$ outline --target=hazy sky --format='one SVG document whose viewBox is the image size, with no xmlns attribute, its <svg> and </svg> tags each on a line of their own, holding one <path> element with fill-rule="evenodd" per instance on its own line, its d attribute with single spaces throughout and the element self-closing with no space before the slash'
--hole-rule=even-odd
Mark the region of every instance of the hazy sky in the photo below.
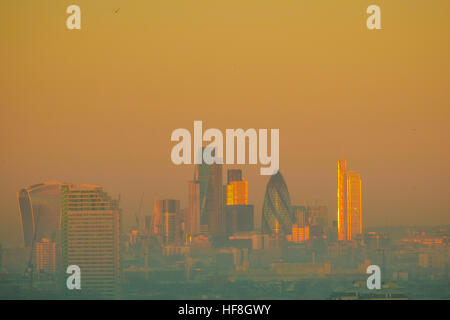
<svg viewBox="0 0 450 320">
<path fill-rule="evenodd" d="M 181 198 L 183 208 L 187 203 L 187 182 L 193 176 L 193 166 L 174 166 L 170 159 L 170 133 L 177 128 L 192 128 L 194 120 L 202 120 L 205 128 L 280 128 L 280 166 L 294 204 L 317 201 L 328 205 L 331 219 L 336 217 L 336 160 L 345 155 L 349 168 L 361 173 L 363 188 L 363 223 L 367 226 L 394 224 L 450 224 L 450 0 L 398 0 L 394 1 L 336 0 L 283 1 L 255 0 L 160 0 L 148 1 L 126 0 L 67 1 L 59 0 L 1 0 L 0 8 L 0 242 L 10 246 L 21 242 L 16 192 L 21 187 L 48 180 L 97 184 L 116 197 L 120 192 L 126 223 L 133 223 L 140 197 L 144 191 L 144 213 L 151 212 L 154 198 Z M 249 199 L 260 215 L 265 187 L 269 177 L 259 175 L 259 166 L 245 166 L 243 175 L 249 182 Z M 82 30 L 66 30 L 66 6 L 77 3 L 82 9 Z M 371 31 L 366 28 L 366 7 L 375 3 L 381 6 L 382 30 Z"/>
</svg>

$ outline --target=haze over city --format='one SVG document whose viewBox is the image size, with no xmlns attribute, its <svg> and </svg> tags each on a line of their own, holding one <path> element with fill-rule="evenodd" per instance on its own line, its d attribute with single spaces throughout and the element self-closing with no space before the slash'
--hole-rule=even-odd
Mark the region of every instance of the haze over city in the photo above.
<svg viewBox="0 0 450 320">
<path fill-rule="evenodd" d="M 112 1 L 80 1 L 85 19 L 82 31 L 70 33 L 59 25 L 64 24 L 64 9 L 71 1 L 61 3 L 4 1 L 0 4 L 1 23 L 0 80 L 0 242 L 7 246 L 22 244 L 16 192 L 25 186 L 51 180 L 100 185 L 115 198 L 120 194 L 125 224 L 132 225 L 143 192 L 143 213 L 151 213 L 154 199 L 180 199 L 182 208 L 187 206 L 187 181 L 192 179 L 194 167 L 172 165 L 170 133 L 177 128 L 192 128 L 193 120 L 202 120 L 205 128 L 278 128 L 280 132 L 280 167 L 294 204 L 319 202 L 328 206 L 330 220 L 336 219 L 336 160 L 345 156 L 353 170 L 361 173 L 364 226 L 449 224 L 450 158 L 450 129 L 448 125 L 450 99 L 449 22 L 444 9 L 437 12 L 425 1 L 414 1 L 406 8 L 397 2 L 384 4 L 383 31 L 369 34 L 364 27 L 364 9 L 370 1 L 348 1 L 341 5 L 330 0 L 314 3 L 258 1 L 258 8 L 235 1 L 218 4 L 202 0 L 195 6 L 178 3 L 131 4 Z M 240 166 L 249 184 L 249 202 L 255 205 L 255 221 L 259 224 L 266 184 L 269 178 L 259 174 L 259 166 Z M 450 10 L 450 2 L 442 0 L 433 3 Z"/>
</svg>

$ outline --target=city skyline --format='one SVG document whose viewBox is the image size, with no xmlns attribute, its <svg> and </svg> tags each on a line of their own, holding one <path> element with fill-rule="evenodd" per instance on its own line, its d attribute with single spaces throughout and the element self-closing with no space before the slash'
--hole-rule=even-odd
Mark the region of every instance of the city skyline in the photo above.
<svg viewBox="0 0 450 320">
<path fill-rule="evenodd" d="M 35 289 L 64 298 L 118 299 L 139 295 L 145 289 L 134 281 L 146 283 L 148 292 L 158 293 L 162 289 L 152 289 L 151 283 L 164 283 L 168 288 L 167 281 L 188 287 L 194 283 L 209 283 L 211 275 L 225 277 L 230 284 L 236 281 L 245 287 L 272 284 L 282 279 L 294 285 L 299 282 L 316 278 L 330 280 L 332 289 L 321 298 L 339 299 L 355 295 L 361 299 L 374 299 L 381 297 L 392 299 L 408 299 L 411 294 L 418 294 L 416 289 L 396 286 L 426 281 L 427 277 L 433 280 L 448 279 L 448 229 L 444 228 L 425 232 L 408 228 L 407 235 L 399 238 L 397 232 L 365 231 L 361 224 L 364 220 L 361 210 L 361 174 L 348 170 L 346 159 L 338 159 L 337 164 L 337 203 L 343 203 L 343 229 L 338 223 L 341 216 L 340 212 L 330 219 L 326 205 L 316 203 L 300 205 L 291 201 L 288 187 L 281 173 L 277 172 L 267 182 L 262 215 L 263 230 L 255 229 L 253 205 L 248 199 L 247 193 L 252 184 L 246 178 L 245 171 L 238 169 L 223 170 L 222 165 L 197 165 L 194 169 L 194 179 L 186 182 L 192 208 L 181 208 L 178 199 L 155 199 L 151 215 L 141 213 L 141 206 L 135 214 L 136 225 L 132 228 L 122 226 L 120 198 L 115 200 L 100 186 L 84 184 L 79 185 L 57 182 L 44 182 L 20 189 L 17 193 L 18 203 L 24 226 L 32 224 L 34 232 L 28 236 L 25 231 L 31 228 L 23 228 L 24 245 L 21 258 L 8 255 L 8 266 L 13 260 L 26 266 L 21 279 L 14 284 L 24 295 L 31 294 Z M 387 291 L 370 293 L 364 290 L 358 280 L 373 260 L 385 273 L 384 287 Z M 83 291 L 66 291 L 64 271 L 69 266 L 83 270 Z M 346 278 L 348 288 L 353 278 L 353 291 L 337 289 L 333 276 Z M 216 294 L 219 298 L 228 293 L 224 286 Z M 433 294 L 439 294 L 439 283 L 433 282 Z M 283 289 L 284 298 L 290 296 L 291 290 Z M 203 223 L 200 218 L 202 206 L 205 210 Z M 54 219 L 60 220 L 60 225 L 55 225 Z M 32 245 L 25 243 L 32 237 Z M 40 221 L 41 212 L 45 219 Z M 23 254 L 29 255 L 28 261 Z"/>
<path fill-rule="evenodd" d="M 16 194 L 21 187 L 48 180 L 103 185 L 114 197 L 121 195 L 126 224 L 130 224 L 144 192 L 143 211 L 150 211 L 154 199 L 180 199 L 184 207 L 187 202 L 185 181 L 192 178 L 192 166 L 176 167 L 170 161 L 170 133 L 177 128 L 191 128 L 194 120 L 203 120 L 204 128 L 278 128 L 280 132 L 280 167 L 295 203 L 320 201 L 328 205 L 330 214 L 335 211 L 335 160 L 342 157 L 351 159 L 352 166 L 365 174 L 363 187 L 365 224 L 369 226 L 410 224 L 415 225 L 449 224 L 450 203 L 447 199 L 450 182 L 449 119 L 450 65 L 447 58 L 450 53 L 448 20 L 445 15 L 450 5 L 447 0 L 436 0 L 433 6 L 421 1 L 411 1 L 407 8 L 400 2 L 383 3 L 383 29 L 372 32 L 365 27 L 365 3 L 353 0 L 337 5 L 336 1 L 325 0 L 318 3 L 258 1 L 252 5 L 235 2 L 215 4 L 203 0 L 193 7 L 188 4 L 120 3 L 121 10 L 116 14 L 114 8 L 120 2 L 83 0 L 83 29 L 70 32 L 64 25 L 66 3 L 26 5 L 17 1 L 5 1 L 0 4 L 2 52 L 0 82 L 1 87 L 0 130 L 0 242 L 5 246 L 20 244 Z M 268 177 L 258 177 L 257 168 L 244 166 L 249 184 L 249 202 L 256 204 L 255 212 L 259 214 Z"/>
<path fill-rule="evenodd" d="M 294 228 L 310 226 L 309 216 L 313 217 L 311 206 L 299 206 L 291 203 L 288 188 L 280 172 L 272 175 L 267 184 L 261 217 L 261 230 L 255 222 L 254 205 L 248 203 L 248 181 L 244 180 L 242 169 L 233 169 L 223 170 L 222 165 L 212 164 L 199 164 L 194 167 L 194 179 L 188 182 L 188 206 L 181 208 L 179 199 L 154 199 L 153 210 L 150 214 L 142 212 L 143 195 L 138 209 L 135 213 L 135 225 L 125 229 L 145 230 L 156 236 L 162 245 L 189 245 L 194 237 L 201 236 L 220 238 L 227 237 L 240 232 L 259 232 L 263 234 L 286 237 L 294 232 Z M 68 210 L 67 199 L 68 189 L 72 194 L 68 199 L 75 210 L 96 208 L 96 204 L 120 210 L 120 199 L 112 200 L 99 186 L 82 184 L 78 187 L 73 184 L 53 181 L 39 183 L 20 189 L 17 193 L 18 207 L 21 220 L 21 231 L 24 246 L 30 248 L 41 241 L 45 243 L 59 241 L 61 232 L 67 230 L 64 225 Z M 335 221 L 327 216 L 327 206 L 319 205 L 325 208 L 325 215 L 319 214 L 314 220 L 324 234 L 329 226 L 329 220 L 333 220 L 333 227 L 339 219 L 339 210 Z M 360 238 L 362 233 L 361 222 L 361 188 L 359 183 L 359 216 L 357 222 L 359 226 L 356 235 Z M 345 172 L 344 176 L 349 182 L 348 187 L 350 191 L 350 177 L 360 175 L 353 172 Z M 340 176 L 339 164 L 347 161 L 338 160 L 338 181 Z M 297 216 L 296 209 L 303 211 L 303 217 Z M 354 198 L 353 193 L 349 191 L 348 201 Z M 338 183 L 338 204 L 341 200 L 339 194 L 340 184 Z M 227 178 L 226 183 L 222 182 L 225 174 Z M 353 240 L 351 235 L 344 240 Z M 98 200 L 91 200 L 95 195 Z M 338 222 L 338 233 L 341 232 Z M 348 214 L 353 217 L 353 212 Z"/>
<path fill-rule="evenodd" d="M 50 190 L 50 193 L 55 193 L 50 188 L 59 188 L 63 185 L 71 185 L 71 183 L 66 183 L 54 181 L 43 181 L 45 182 L 40 182 L 21 189 L 17 192 L 17 200 L 24 198 L 20 195 L 28 189 L 32 191 L 42 189 L 45 191 Z M 248 172 L 248 166 L 238 166 L 220 165 L 216 167 L 225 167 L 219 170 L 222 172 L 222 180 L 224 181 L 222 185 L 225 189 L 223 194 L 220 196 L 226 197 L 228 194 L 226 188 L 230 186 L 227 182 L 227 174 L 229 179 L 230 172 L 235 171 L 235 172 L 239 171 L 242 176 L 242 169 L 236 169 L 238 168 L 247 167 Z M 298 205 L 307 203 L 311 205 L 314 204 L 326 205 L 331 212 L 330 208 L 333 208 L 333 204 L 330 205 L 324 201 L 320 201 L 320 197 L 314 197 L 313 200 L 308 201 L 304 200 L 290 202 L 293 208 Z M 123 217 L 127 220 L 125 226 L 128 228 L 132 228 L 135 224 L 135 211 L 132 210 Z M 189 196 L 189 186 L 187 186 L 188 191 L 179 198 L 186 200 L 180 200 L 178 197 L 176 201 L 181 202 L 180 208 L 187 210 L 189 210 L 188 200 Z M 153 214 L 154 210 L 153 207 L 153 203 L 159 199 L 147 195 L 147 199 L 152 203 L 147 203 L 148 207 L 142 214 Z M 262 212 L 257 212 L 255 208 L 254 226 L 257 231 L 261 227 L 260 221 L 262 218 Z M 26 221 L 22 216 L 20 209 L 21 202 L 19 200 L 19 209 L 18 207 L 19 216 L 22 217 L 22 222 L 20 222 L 21 238 L 25 237 L 26 235 L 24 231 Z M 251 180 L 250 184 L 251 187 L 248 187 L 248 181 L 243 181 L 245 184 L 245 198 L 248 204 L 248 198 L 249 188 L 250 190 L 255 186 L 251 186 Z M 335 220 L 338 224 L 338 215 L 335 215 L 329 212 L 327 217 L 331 222 Z M 263 202 L 259 203 L 251 200 L 251 205 L 257 208 L 263 209 Z M 198 174 L 199 165 L 192 165 L 194 168 L 194 176 Z M 389 226 L 389 223 L 384 224 L 380 224 L 370 225 L 372 226 Z M 339 197 L 335 202 L 336 208 L 338 208 Z M 210 165 L 200 165 L 204 167 L 215 167 L 216 165 L 208 166 Z M 343 170 L 351 174 L 355 174 L 353 171 Z M 31 236 L 28 234 L 28 242 L 31 242 Z M 171 198 L 164 195 L 158 198 Z M 120 198 L 122 193 L 120 191 L 117 194 Z M 407 226 L 412 224 L 400 224 L 398 226 L 402 225 Z M 140 201 L 143 201 L 144 195 L 143 193 Z M 345 204 L 345 210 L 347 214 L 347 205 Z M 189 182 L 200 181 L 195 179 Z M 272 177 L 279 174 L 278 173 L 268 177 Z M 369 226 L 363 226 L 363 230 Z M 345 203 L 347 203 L 348 199 L 346 197 Z M 227 199 L 223 198 L 226 204 Z M 44 237 L 40 235 L 39 239 Z M 84 182 L 79 184 L 84 185 Z M 445 223 L 441 224 L 445 226 Z M 391 225 L 395 227 L 395 224 Z M 47 232 L 47 238 L 49 235 Z"/>
</svg>

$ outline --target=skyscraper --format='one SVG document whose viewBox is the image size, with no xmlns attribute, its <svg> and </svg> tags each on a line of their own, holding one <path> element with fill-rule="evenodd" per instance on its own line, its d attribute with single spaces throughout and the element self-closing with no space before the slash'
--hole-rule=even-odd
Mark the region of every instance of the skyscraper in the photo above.
<svg viewBox="0 0 450 320">
<path fill-rule="evenodd" d="M 279 170 L 275 175 L 272 175 L 267 185 L 264 199 L 262 217 L 262 232 L 266 234 L 279 235 L 287 235 L 291 233 L 293 219 L 292 214 L 290 197 L 287 186 Z"/>
<path fill-rule="evenodd" d="M 81 280 L 82 290 L 72 290 L 67 294 L 81 294 L 85 296 L 99 298 L 116 298 L 119 293 L 120 269 L 120 247 L 119 243 L 120 227 L 120 213 L 118 201 L 112 199 L 103 191 L 101 187 L 88 185 L 63 185 L 62 190 L 62 255 L 63 271 L 70 265 L 77 265 L 81 270 Z"/>
<path fill-rule="evenodd" d="M 58 182 L 45 182 L 30 186 L 26 188 L 20 189 L 17 193 L 19 212 L 21 219 L 21 229 L 25 247 L 31 247 L 34 239 L 48 238 L 55 241 L 60 229 L 61 188 L 62 183 Z"/>
<path fill-rule="evenodd" d="M 227 236 L 233 235 L 238 232 L 248 232 L 254 230 L 254 205 L 225 205 L 225 213 L 226 217 L 225 220 L 226 228 L 226 232 Z"/>
<path fill-rule="evenodd" d="M 200 182 L 196 180 L 191 180 L 193 181 L 189 181 L 188 188 L 188 208 L 186 220 L 186 225 L 187 239 L 189 243 L 192 238 L 200 234 Z"/>
<path fill-rule="evenodd" d="M 292 208 L 293 219 L 292 230 L 292 235 L 288 238 L 295 243 L 303 242 L 309 239 L 309 209 L 307 206 L 297 206 L 293 205 Z"/>
<path fill-rule="evenodd" d="M 338 206 L 337 214 L 338 232 L 338 240 L 353 240 L 358 236 L 362 234 L 362 213 L 361 190 L 361 179 L 359 173 L 351 172 L 347 172 L 346 160 L 341 159 L 337 161 L 338 177 L 338 186 L 337 190 Z"/>
<path fill-rule="evenodd" d="M 221 236 L 225 234 L 223 211 L 222 167 L 222 165 L 214 163 L 210 165 L 205 163 L 195 165 L 194 180 L 199 182 L 199 187 L 200 217 L 200 232 L 204 234 L 215 236 Z M 202 147 L 202 152 L 204 152 L 206 147 Z"/>
<path fill-rule="evenodd" d="M 175 200 L 168 199 L 164 200 L 154 200 L 154 234 L 158 236 L 162 244 L 167 245 L 175 245 L 179 243 L 180 239 L 180 234 L 181 228 L 180 223 L 181 219 L 180 206 L 180 200 Z"/>
<path fill-rule="evenodd" d="M 227 172 L 228 182 L 225 189 L 225 203 L 224 205 L 225 215 L 226 233 L 228 236 L 240 231 L 251 231 L 254 229 L 253 212 L 254 208 L 252 205 L 248 205 L 248 182 L 242 179 L 242 171 L 240 170 L 234 169 Z"/>
<path fill-rule="evenodd" d="M 362 219 L 361 196 L 361 182 L 360 173 L 348 172 L 347 175 L 347 239 L 352 241 L 356 237 L 362 235 Z"/>
<path fill-rule="evenodd" d="M 337 213 L 338 235 L 338 240 L 345 240 L 347 235 L 346 206 L 346 160 L 342 159 L 337 161 L 337 171 L 338 175 L 337 192 Z"/>
<path fill-rule="evenodd" d="M 227 175 L 228 179 L 226 189 L 226 205 L 248 205 L 248 182 L 242 179 L 242 171 L 237 169 L 231 169 L 233 170 L 228 170 Z"/>
<path fill-rule="evenodd" d="M 226 196 L 227 196 L 226 200 L 226 204 L 229 205 L 247 205 L 248 203 L 248 182 L 246 181 L 231 181 L 227 186 Z"/>
</svg>

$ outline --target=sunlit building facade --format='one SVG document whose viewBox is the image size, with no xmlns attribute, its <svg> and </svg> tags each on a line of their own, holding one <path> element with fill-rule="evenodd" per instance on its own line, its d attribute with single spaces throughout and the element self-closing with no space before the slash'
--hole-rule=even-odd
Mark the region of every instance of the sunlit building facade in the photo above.
<svg viewBox="0 0 450 320">
<path fill-rule="evenodd" d="M 293 224 L 292 227 L 292 234 L 288 236 L 288 240 L 293 242 L 296 243 L 301 243 L 305 241 L 309 240 L 309 226 L 300 226 L 296 224 Z"/>
<path fill-rule="evenodd" d="M 267 185 L 264 199 L 262 217 L 262 231 L 264 234 L 279 235 L 287 235 L 292 233 L 292 223 L 293 219 L 290 198 L 287 186 L 280 172 L 278 172 L 274 175 L 272 175 Z"/>
<path fill-rule="evenodd" d="M 361 182 L 360 173 L 348 172 L 347 175 L 347 240 L 353 240 L 362 235 L 362 219 L 361 196 Z"/>
<path fill-rule="evenodd" d="M 104 298 L 117 298 L 119 294 L 120 270 L 120 247 L 119 243 L 120 227 L 120 211 L 118 201 L 114 200 L 98 186 L 86 185 L 63 185 L 62 190 L 62 262 L 64 271 L 70 265 L 77 265 L 81 268 L 82 290 L 71 290 L 69 294 L 80 294 L 85 297 Z"/>
<path fill-rule="evenodd" d="M 341 159 L 337 161 L 338 183 L 337 193 L 338 205 L 337 215 L 338 231 L 338 240 L 354 240 L 362 235 L 362 212 L 361 189 L 361 181 L 360 174 L 355 172 L 347 171 L 347 167 L 346 160 Z"/>
<path fill-rule="evenodd" d="M 346 160 L 340 159 L 337 163 L 337 173 L 338 177 L 337 190 L 337 213 L 338 235 L 338 240 L 345 240 L 347 233 L 346 208 L 346 164 Z"/>
<path fill-rule="evenodd" d="M 227 237 L 238 232 L 246 232 L 253 231 L 254 227 L 254 223 L 253 219 L 254 209 L 253 205 L 248 205 L 248 182 L 242 179 L 242 171 L 237 169 L 232 169 L 227 171 L 227 183 L 224 194 L 225 200 L 224 208 L 226 231 Z"/>
<path fill-rule="evenodd" d="M 231 181 L 227 186 L 227 205 L 247 205 L 248 203 L 248 182 L 246 181 Z"/>
</svg>

